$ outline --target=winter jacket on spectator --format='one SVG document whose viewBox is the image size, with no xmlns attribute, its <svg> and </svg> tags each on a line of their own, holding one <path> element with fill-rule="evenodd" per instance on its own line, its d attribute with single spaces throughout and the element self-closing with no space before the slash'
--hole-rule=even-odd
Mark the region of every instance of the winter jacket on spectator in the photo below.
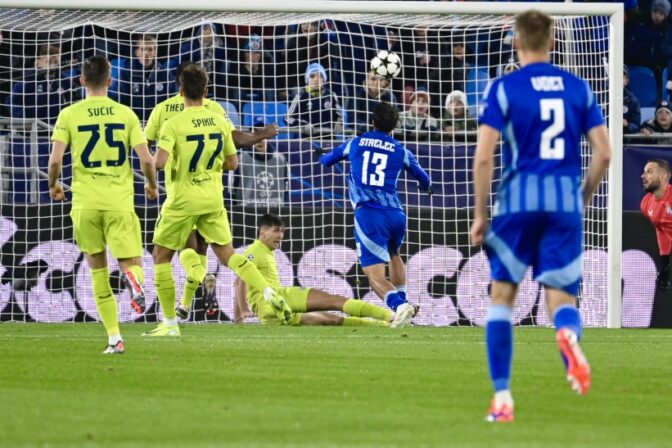
<svg viewBox="0 0 672 448">
<path fill-rule="evenodd" d="M 36 118 L 49 123 L 54 123 L 61 109 L 75 101 L 81 99 L 80 91 L 76 87 L 75 81 L 71 78 L 60 79 L 61 73 L 57 71 L 48 72 L 44 70 L 32 70 L 25 79 L 14 84 L 8 103 L 13 118 Z"/>
<path fill-rule="evenodd" d="M 640 129 L 641 115 L 639 100 L 637 98 L 627 87 L 624 87 L 623 119 L 627 121 L 628 125 L 623 127 L 623 134 L 631 134 L 638 133 Z"/>
<path fill-rule="evenodd" d="M 387 102 L 394 105 L 398 105 L 396 97 L 389 88 L 382 90 L 378 97 L 372 97 L 366 86 L 360 86 L 357 90 L 355 95 L 354 112 L 354 119 L 355 129 L 358 135 L 370 131 L 369 127 L 371 122 L 371 115 L 380 102 Z"/>
</svg>

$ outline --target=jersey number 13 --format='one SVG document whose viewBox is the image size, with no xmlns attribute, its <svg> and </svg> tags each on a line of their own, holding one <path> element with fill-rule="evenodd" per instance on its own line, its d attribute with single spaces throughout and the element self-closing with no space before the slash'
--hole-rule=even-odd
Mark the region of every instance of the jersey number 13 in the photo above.
<svg viewBox="0 0 672 448">
<path fill-rule="evenodd" d="M 387 165 L 388 155 L 386 154 L 376 152 L 372 153 L 369 151 L 363 151 L 362 178 L 362 184 L 373 186 L 384 186 L 385 180 L 385 169 Z M 369 163 L 374 166 L 374 173 L 369 173 Z"/>
</svg>

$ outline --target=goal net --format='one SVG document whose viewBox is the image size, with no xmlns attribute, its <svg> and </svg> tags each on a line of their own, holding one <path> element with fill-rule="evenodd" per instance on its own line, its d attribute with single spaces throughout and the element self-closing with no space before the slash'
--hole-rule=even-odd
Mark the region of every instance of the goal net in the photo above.
<svg viewBox="0 0 672 448">
<path fill-rule="evenodd" d="M 91 321 L 97 318 L 88 268 L 75 243 L 69 214 L 71 202 L 53 203 L 49 198 L 46 177 L 50 132 L 60 109 L 84 97 L 78 78 L 82 61 L 92 54 L 105 54 L 112 64 L 113 78 L 109 96 L 133 108 L 144 124 L 156 104 L 176 94 L 175 72 L 181 62 L 198 62 L 210 75 L 209 98 L 220 103 L 239 132 L 251 132 L 263 125 L 278 123 L 281 134 L 257 148 L 240 148 L 241 169 L 226 175 L 225 199 L 236 247 L 243 247 L 255 239 L 257 218 L 268 211 L 278 213 L 288 225 L 285 240 L 276 254 L 283 284 L 315 288 L 380 304 L 358 265 L 353 232 L 353 215 L 346 186 L 347 163 L 324 169 L 319 163 L 320 154 L 369 129 L 372 110 L 381 99 L 394 103 L 402 115 L 395 136 L 406 144 L 433 179 L 434 196 L 419 191 L 416 182 L 402 174 L 398 185 L 408 216 L 408 233 L 401 253 L 408 267 L 408 298 L 422 307 L 416 325 L 483 325 L 488 303 L 488 265 L 482 249 L 469 246 L 468 233 L 474 197 L 471 185 L 471 163 L 475 150 L 477 109 L 488 80 L 519 68 L 513 47 L 513 16 L 523 5 L 489 7 L 476 14 L 476 6 L 456 5 L 425 4 L 423 14 L 414 13 L 401 3 L 371 2 L 381 14 L 358 12 L 353 3 L 296 3 L 289 12 L 163 11 L 103 11 L 84 9 L 0 9 L 0 157 L 1 257 L 0 319 L 26 321 Z M 609 56 L 616 7 L 601 13 L 556 10 L 553 62 L 589 80 L 609 121 L 613 114 L 611 90 L 619 90 L 612 65 L 621 59 Z M 608 296 L 614 297 L 618 314 L 620 293 L 610 289 L 609 274 L 619 256 L 609 261 L 608 215 L 611 205 L 609 177 L 587 211 L 585 231 L 586 267 L 580 298 L 581 313 L 587 326 L 605 326 L 608 322 Z M 142 223 L 147 311 L 141 317 L 131 310 L 128 293 L 120 286 L 117 262 L 109 258 L 121 321 L 155 320 L 160 312 L 153 283 L 151 240 L 160 204 L 144 199 L 137 157 L 131 155 L 136 185 L 135 206 Z M 189 321 L 227 321 L 234 318 L 234 274 L 219 263 L 210 251 L 208 271 L 214 274 L 220 311 L 209 317 L 204 311 L 201 291 L 197 293 Z M 516 324 L 548 325 L 543 291 L 527 272 L 514 313 Z M 370 60 L 381 50 L 394 51 L 402 60 L 402 73 L 390 82 L 370 76 Z M 645 319 L 633 308 L 622 319 L 623 325 L 640 325 Z M 174 270 L 178 301 L 185 278 L 176 256 Z M 71 160 L 66 156 L 62 180 L 67 189 L 72 179 Z M 584 144 L 585 169 L 590 151 Z"/>
</svg>

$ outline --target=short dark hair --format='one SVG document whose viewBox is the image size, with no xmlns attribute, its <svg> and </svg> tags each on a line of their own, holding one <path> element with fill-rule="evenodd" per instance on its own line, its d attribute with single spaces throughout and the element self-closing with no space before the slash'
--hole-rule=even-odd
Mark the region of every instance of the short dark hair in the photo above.
<svg viewBox="0 0 672 448">
<path fill-rule="evenodd" d="M 195 65 L 196 64 L 192 61 L 183 61 L 183 62 L 179 64 L 176 70 L 176 83 L 179 89 L 180 85 L 180 77 L 185 68 L 191 65 Z"/>
<path fill-rule="evenodd" d="M 375 129 L 388 133 L 392 131 L 397 125 L 399 118 L 399 114 L 395 106 L 387 102 L 380 102 L 375 109 L 373 115 L 373 122 Z"/>
<path fill-rule="evenodd" d="M 88 86 L 96 88 L 106 85 L 111 75 L 111 68 L 107 59 L 103 56 L 97 55 L 93 55 L 86 59 L 82 70 L 82 74 Z"/>
<path fill-rule="evenodd" d="M 670 165 L 667 160 L 656 158 L 652 159 L 647 160 L 647 163 L 654 163 L 664 170 L 665 170 L 668 175 L 672 173 L 670 166 Z"/>
<path fill-rule="evenodd" d="M 208 83 L 208 75 L 203 68 L 195 64 L 191 64 L 184 67 L 179 77 L 179 84 L 184 94 L 184 96 L 191 100 L 199 100 L 204 96 Z"/>
<path fill-rule="evenodd" d="M 276 226 L 280 227 L 284 227 L 284 223 L 281 218 L 276 215 L 268 213 L 261 216 L 258 221 L 258 226 L 260 230 L 263 227 L 272 227 Z"/>
<path fill-rule="evenodd" d="M 547 50 L 553 34 L 553 20 L 551 16 L 541 11 L 532 9 L 517 15 L 515 19 L 515 32 L 519 38 L 519 43 L 522 50 L 533 51 L 540 51 Z"/>
</svg>

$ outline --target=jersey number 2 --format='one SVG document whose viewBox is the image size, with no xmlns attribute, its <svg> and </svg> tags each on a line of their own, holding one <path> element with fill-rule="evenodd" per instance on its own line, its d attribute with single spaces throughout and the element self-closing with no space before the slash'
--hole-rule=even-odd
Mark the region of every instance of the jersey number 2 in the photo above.
<svg viewBox="0 0 672 448">
<path fill-rule="evenodd" d="M 372 156 L 370 151 L 364 151 L 363 154 L 362 177 L 362 184 L 374 186 L 383 186 L 385 181 L 385 169 L 387 165 L 388 156 L 385 154 L 374 152 Z M 375 168 L 375 172 L 370 174 L 368 172 L 369 161 Z"/>
<path fill-rule="evenodd" d="M 551 120 L 551 124 L 541 133 L 540 156 L 541 159 L 559 160 L 564 159 L 565 153 L 565 139 L 559 136 L 565 129 L 565 112 L 563 99 L 555 98 L 553 99 L 540 99 L 541 120 L 546 122 Z"/>
</svg>

